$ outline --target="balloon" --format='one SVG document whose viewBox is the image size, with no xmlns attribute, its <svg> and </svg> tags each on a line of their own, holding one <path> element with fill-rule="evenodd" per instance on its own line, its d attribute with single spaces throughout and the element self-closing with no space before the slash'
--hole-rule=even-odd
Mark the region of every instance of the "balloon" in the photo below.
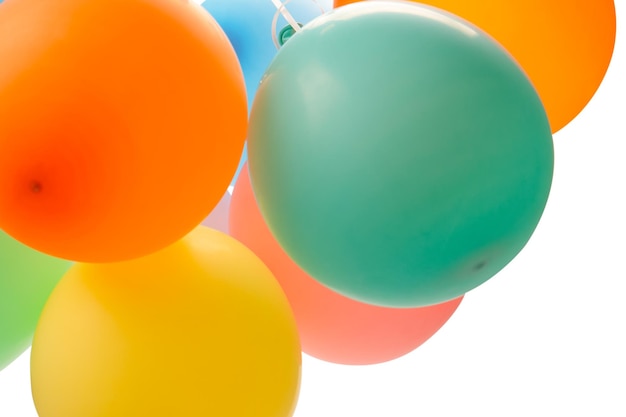
<svg viewBox="0 0 626 417">
<path fill-rule="evenodd" d="M 616 35 L 616 16 L 614 0 L 419 0 L 419 2 L 446 10 L 473 23 L 491 35 L 507 49 L 525 70 L 541 97 L 550 121 L 553 133 L 559 131 L 578 115 L 596 92 L 604 77 L 612 57 Z M 358 0 L 334 0 L 335 8 Z"/>
<path fill-rule="evenodd" d="M 259 207 L 270 229 L 287 254 L 312 277 L 343 295 L 367 303 L 391 307 L 419 307 L 451 300 L 487 281 L 518 254 L 532 234 L 542 214 L 550 190 L 553 167 L 553 145 L 549 124 L 540 100 L 526 76 L 506 52 L 488 36 L 452 15 L 431 7 L 405 2 L 363 2 L 339 8 L 304 27 L 283 46 L 268 70 L 256 96 L 249 127 L 249 172 Z"/>
<path fill-rule="evenodd" d="M 146 255 L 175 242 L 199 224 L 221 199 L 237 167 L 246 136 L 247 116 L 244 80 L 235 52 L 218 24 L 201 7 L 193 3 L 165 0 L 22 0 L 5 2 L 0 9 L 0 154 L 0 229 L 27 245 L 56 257 L 79 261 L 98 262 L 120 261 Z"/>
<path fill-rule="evenodd" d="M 249 247 L 268 267 L 278 280 L 286 294 L 295 316 L 303 352 L 322 360 L 335 363 L 351 365 L 373 364 L 393 360 L 414 350 L 436 333 L 454 313 L 463 297 L 441 304 L 427 307 L 408 309 L 385 308 L 358 302 L 338 294 L 317 282 L 300 269 L 280 247 L 267 227 L 257 206 L 245 166 L 235 186 L 230 209 L 230 228 L 232 236 Z"/>
<path fill-rule="evenodd" d="M 280 32 L 289 22 L 278 12 L 271 0 L 205 0 L 202 5 L 217 21 L 224 30 L 234 47 L 242 67 L 247 91 L 248 103 L 248 108 L 251 108 L 258 85 L 265 71 L 277 52 L 277 47 L 274 42 L 272 30 L 273 19 L 277 17 L 275 34 L 277 39 Z M 304 24 L 319 16 L 324 12 L 332 9 L 332 0 L 281 0 L 290 14 L 300 23 Z M 234 185 L 247 158 L 247 149 L 245 147 L 238 166 L 230 185 Z"/>
<path fill-rule="evenodd" d="M 204 226 L 220 231 L 227 234 L 229 233 L 229 229 L 228 225 L 229 221 L 229 210 L 231 199 L 231 194 L 228 190 L 222 198 L 218 204 L 213 210 L 208 217 L 204 219 L 201 224 Z"/>
<path fill-rule="evenodd" d="M 279 33 L 288 23 L 281 13 L 277 13 L 276 7 L 271 0 L 205 0 L 201 6 L 213 16 L 223 29 L 232 43 L 240 62 L 245 79 L 249 108 L 251 108 L 257 88 L 265 71 L 276 54 L 278 49 L 274 42 L 272 30 L 273 17 L 278 16 L 275 33 L 277 38 Z M 300 24 L 305 24 L 327 11 L 332 10 L 332 1 L 326 0 L 279 0 L 285 4 L 285 8 Z"/>
<path fill-rule="evenodd" d="M 69 262 L 44 255 L 23 245 L 0 230 L 0 371 L 20 355 L 29 345 L 42 309 L 46 300 L 56 284 L 70 266 Z"/>
<path fill-rule="evenodd" d="M 33 398 L 40 417 L 136 417 L 209 416 L 232 417 L 285 417 L 293 414 L 299 390 L 301 354 L 294 318 L 283 292 L 271 273 L 259 259 L 243 245 L 225 234 L 200 226 L 182 240 L 159 252 L 131 261 L 106 264 L 76 264 L 63 278 L 46 304 L 36 331 L 31 352 L 31 374 Z"/>
</svg>

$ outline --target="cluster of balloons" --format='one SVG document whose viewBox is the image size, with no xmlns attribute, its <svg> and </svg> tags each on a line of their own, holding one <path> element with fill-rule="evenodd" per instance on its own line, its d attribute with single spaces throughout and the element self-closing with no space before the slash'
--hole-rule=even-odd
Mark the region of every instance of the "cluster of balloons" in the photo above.
<svg viewBox="0 0 626 417">
<path fill-rule="evenodd" d="M 612 0 L 425 0 L 418 2 L 387 0 L 325 2 L 321 0 L 206 0 L 201 4 L 178 0 L 4 0 L 0 10 L 0 371 L 32 343 L 31 370 L 33 398 L 40 417 L 101 417 L 194 415 L 289 417 L 295 412 L 301 376 L 301 352 L 335 364 L 365 365 L 393 360 L 416 349 L 434 335 L 454 314 L 466 293 L 493 277 L 524 248 L 540 219 L 550 191 L 554 161 L 552 135 L 576 117 L 599 87 L 611 59 L 615 37 L 615 10 Z"/>
<path fill-rule="evenodd" d="M 218 22 L 228 37 L 238 56 L 245 78 L 245 83 L 248 96 L 248 109 L 251 109 L 257 88 L 268 66 L 277 52 L 276 43 L 282 29 L 291 27 L 281 11 L 269 0 L 204 0 L 201 4 Z M 284 0 L 286 13 L 301 24 L 305 24 L 332 8 L 332 0 Z M 231 182 L 233 187 L 247 158 L 247 148 L 244 148 L 239 165 Z"/>
</svg>

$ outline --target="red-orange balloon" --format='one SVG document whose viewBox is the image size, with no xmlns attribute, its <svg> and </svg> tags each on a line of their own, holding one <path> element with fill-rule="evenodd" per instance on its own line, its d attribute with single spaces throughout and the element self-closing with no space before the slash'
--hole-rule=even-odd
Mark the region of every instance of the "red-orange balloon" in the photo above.
<svg viewBox="0 0 626 417">
<path fill-rule="evenodd" d="M 467 20 L 488 33 L 507 49 L 526 72 L 538 91 L 549 117 L 553 133 L 557 132 L 577 116 L 590 100 L 603 80 L 613 53 L 616 34 L 616 14 L 613 0 L 420 0 L 417 2 L 440 8 Z M 334 0 L 335 8 L 361 0 Z"/>
<path fill-rule="evenodd" d="M 320 284 L 299 268 L 280 247 L 265 223 L 255 200 L 246 163 L 235 185 L 230 206 L 229 226 L 231 235 L 246 245 L 267 265 L 282 286 L 290 303 L 296 319 L 303 352 L 322 360 L 339 364 L 360 365 L 380 363 L 398 358 L 416 349 L 437 332 L 453 314 L 461 302 L 462 297 L 433 306 L 406 309 L 386 308 L 362 303 L 340 295 Z"/>
<path fill-rule="evenodd" d="M 146 255 L 180 239 L 202 221 L 222 197 L 238 165 L 247 131 L 247 109 L 244 79 L 234 50 L 214 18 L 194 3 L 165 0 L 6 0 L 0 8 L 0 215 L 0 228 L 29 246 L 57 257 L 86 262 L 120 261 Z"/>
</svg>

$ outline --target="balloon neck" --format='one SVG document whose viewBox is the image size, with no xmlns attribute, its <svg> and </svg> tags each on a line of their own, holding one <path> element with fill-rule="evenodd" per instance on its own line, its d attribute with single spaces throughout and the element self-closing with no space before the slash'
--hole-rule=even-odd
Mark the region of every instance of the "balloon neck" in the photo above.
<svg viewBox="0 0 626 417">
<path fill-rule="evenodd" d="M 281 47 L 296 33 L 296 30 L 290 25 L 286 25 L 280 32 L 278 37 L 279 43 Z M 298 23 L 298 27 L 302 28 L 303 26 L 302 24 Z"/>
</svg>

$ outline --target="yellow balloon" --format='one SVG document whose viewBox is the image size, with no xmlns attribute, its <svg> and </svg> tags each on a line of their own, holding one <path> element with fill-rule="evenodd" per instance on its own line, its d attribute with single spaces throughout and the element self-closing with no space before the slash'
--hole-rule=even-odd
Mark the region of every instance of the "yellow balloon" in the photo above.
<svg viewBox="0 0 626 417">
<path fill-rule="evenodd" d="M 63 277 L 46 304 L 35 333 L 31 357 L 31 375 L 33 398 L 40 417 L 284 417 L 293 415 L 299 391 L 301 366 L 301 353 L 295 321 L 287 300 L 277 282 L 263 263 L 241 243 L 220 232 L 200 226 L 185 238 L 160 252 L 131 261 L 107 264 L 77 264 Z"/>
</svg>

